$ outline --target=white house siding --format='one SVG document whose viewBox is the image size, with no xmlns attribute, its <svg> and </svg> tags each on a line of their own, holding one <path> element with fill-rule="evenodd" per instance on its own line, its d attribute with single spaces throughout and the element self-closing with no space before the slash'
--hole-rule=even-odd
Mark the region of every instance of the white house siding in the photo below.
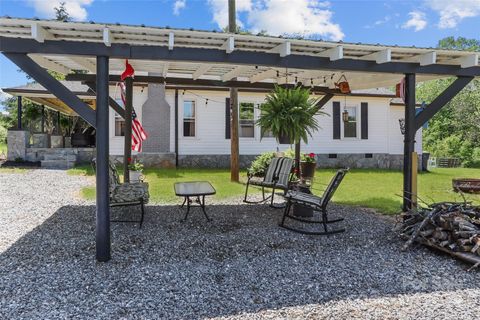
<svg viewBox="0 0 480 320">
<path fill-rule="evenodd" d="M 368 126 L 369 130 L 368 139 L 352 138 L 333 139 L 332 102 L 339 101 L 342 109 L 345 103 L 344 97 L 334 97 L 323 109 L 329 116 L 317 116 L 321 127 L 309 140 L 308 145 L 301 145 L 304 151 L 324 154 L 337 153 L 362 154 L 366 153 L 403 154 L 403 137 L 400 132 L 398 119 L 403 117 L 403 106 L 390 106 L 390 98 L 366 97 L 348 97 L 346 101 L 347 106 L 359 107 L 357 113 L 360 119 L 360 102 L 368 102 Z M 228 92 L 186 91 L 185 93 L 181 90 L 179 96 L 179 155 L 226 155 L 230 153 L 230 140 L 225 138 L 225 100 L 228 96 Z M 255 138 L 240 138 L 240 155 L 256 155 L 267 151 L 288 149 L 289 145 L 279 145 L 274 138 L 266 138 L 260 139 L 260 128 L 255 127 Z M 183 100 L 194 100 L 197 106 L 196 137 L 183 137 Z M 257 93 L 247 93 L 239 92 L 239 102 L 252 102 L 257 105 L 263 102 L 265 95 Z M 421 131 L 417 135 L 417 149 L 421 154 Z M 169 91 L 166 98 L 173 106 L 174 100 L 174 93 Z M 259 117 L 259 110 L 255 108 L 255 117 Z M 360 136 L 360 122 L 358 126 L 358 136 Z M 174 140 L 174 130 L 170 136 Z M 343 134 L 343 121 L 341 124 Z M 206 105 L 207 96 L 209 100 Z"/>
</svg>

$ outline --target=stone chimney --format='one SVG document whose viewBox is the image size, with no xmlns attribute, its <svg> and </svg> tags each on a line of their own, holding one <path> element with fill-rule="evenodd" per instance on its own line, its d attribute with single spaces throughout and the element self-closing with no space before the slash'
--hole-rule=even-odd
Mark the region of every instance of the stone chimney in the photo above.
<svg viewBox="0 0 480 320">
<path fill-rule="evenodd" d="M 148 97 L 142 108 L 142 124 L 148 135 L 148 139 L 143 144 L 143 152 L 148 153 L 166 153 L 170 152 L 170 107 L 165 98 L 165 84 L 150 83 L 148 86 Z"/>
</svg>

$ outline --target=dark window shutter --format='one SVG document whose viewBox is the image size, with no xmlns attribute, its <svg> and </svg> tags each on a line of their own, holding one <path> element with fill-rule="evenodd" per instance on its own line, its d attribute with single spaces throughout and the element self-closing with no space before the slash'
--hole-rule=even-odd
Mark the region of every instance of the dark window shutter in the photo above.
<svg viewBox="0 0 480 320">
<path fill-rule="evenodd" d="M 368 139 L 368 103 L 364 102 L 362 102 L 361 105 L 361 139 Z"/>
<path fill-rule="evenodd" d="M 341 135 L 340 122 L 340 102 L 333 102 L 333 139 L 340 139 Z"/>
<path fill-rule="evenodd" d="M 225 139 L 230 139 L 231 129 L 230 130 L 231 118 L 230 112 L 231 112 L 230 102 L 230 98 L 226 98 L 225 107 Z"/>
</svg>

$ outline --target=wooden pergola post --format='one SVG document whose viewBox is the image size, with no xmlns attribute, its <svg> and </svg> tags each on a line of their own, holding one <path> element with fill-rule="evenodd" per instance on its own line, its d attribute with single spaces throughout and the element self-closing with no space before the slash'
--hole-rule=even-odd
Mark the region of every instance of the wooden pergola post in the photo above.
<svg viewBox="0 0 480 320">
<path fill-rule="evenodd" d="M 45 133 L 45 107 L 43 104 L 41 107 L 41 132 L 44 133 Z"/>
<path fill-rule="evenodd" d="M 415 127 L 415 109 L 416 105 L 415 90 L 415 74 L 405 74 L 405 123 L 404 146 L 404 155 L 403 172 L 404 176 L 403 187 L 403 210 L 406 211 L 412 208 L 412 196 L 413 186 L 417 182 L 413 183 L 413 178 L 416 177 L 412 173 L 412 167 L 413 159 L 412 154 L 414 153 L 416 128 Z"/>
<path fill-rule="evenodd" d="M 125 79 L 125 125 L 124 148 L 124 182 L 130 182 L 129 175 L 129 170 L 128 166 L 130 162 L 127 160 L 131 158 L 132 150 L 132 120 L 133 98 L 133 80 L 130 76 Z"/>
<path fill-rule="evenodd" d="M 105 262 L 111 258 L 110 230 L 109 193 L 109 104 L 109 84 L 108 80 L 109 66 L 109 58 L 105 56 L 97 56 L 96 107 L 96 179 L 96 257 L 98 261 Z"/>
<path fill-rule="evenodd" d="M 238 129 L 239 123 L 239 119 L 238 112 L 239 114 L 238 92 L 238 88 L 230 87 L 230 105 L 231 109 L 230 113 L 231 117 L 231 122 L 230 127 L 231 133 L 230 137 L 231 145 L 231 159 L 230 163 L 231 175 L 231 181 L 235 182 L 239 182 L 239 134 Z M 236 15 L 235 0 L 229 0 L 229 25 L 228 29 L 230 33 L 236 33 Z M 231 80 L 236 80 L 235 78 Z"/>
</svg>

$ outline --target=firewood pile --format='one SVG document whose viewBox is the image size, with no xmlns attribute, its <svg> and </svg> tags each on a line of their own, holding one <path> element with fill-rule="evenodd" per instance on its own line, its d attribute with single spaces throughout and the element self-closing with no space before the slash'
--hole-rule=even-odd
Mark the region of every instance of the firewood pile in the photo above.
<svg viewBox="0 0 480 320">
<path fill-rule="evenodd" d="M 416 209 L 411 210 L 403 215 L 403 220 L 399 228 L 402 236 L 406 241 L 402 249 L 406 250 L 415 242 L 423 244 L 443 251 L 463 260 L 474 264 L 473 268 L 480 266 L 480 207 L 473 206 L 469 203 L 454 203 L 444 202 L 431 205 L 428 208 Z"/>
</svg>

